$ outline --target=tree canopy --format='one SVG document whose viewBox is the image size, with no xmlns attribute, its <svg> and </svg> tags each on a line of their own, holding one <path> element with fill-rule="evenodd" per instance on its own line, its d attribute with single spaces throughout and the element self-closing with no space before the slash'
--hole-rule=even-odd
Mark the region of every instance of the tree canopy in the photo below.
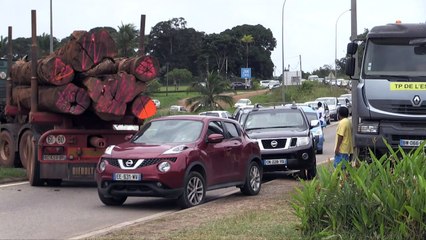
<svg viewBox="0 0 426 240">
<path fill-rule="evenodd" d="M 169 69 L 186 69 L 199 79 L 205 79 L 209 72 L 215 71 L 224 78 L 235 80 L 239 78 L 241 68 L 248 67 L 252 68 L 252 76 L 259 79 L 272 78 L 274 67 L 271 57 L 271 52 L 276 48 L 276 41 L 271 31 L 261 25 L 243 25 L 228 29 L 220 33 L 207 34 L 188 27 L 185 18 L 174 18 L 169 20 L 160 22 L 153 27 L 146 38 L 146 53 L 157 58 L 160 64 L 160 79 L 164 77 Z M 137 55 L 139 31 L 133 24 L 122 24 L 117 29 L 110 27 L 96 27 L 89 31 L 94 31 L 100 28 L 106 28 L 114 39 L 117 45 L 119 56 L 128 57 Z M 26 38 L 17 38 L 13 40 L 13 46 L 14 56 L 19 57 L 30 55 L 31 37 Z M 49 54 L 50 40 L 48 34 L 43 33 L 38 39 L 39 43 L 39 57 Z M 7 54 L 7 38 L 2 37 L 0 43 L 0 52 L 3 57 Z M 54 37 L 54 49 L 56 50 L 68 41 L 69 37 L 59 40 Z"/>
</svg>

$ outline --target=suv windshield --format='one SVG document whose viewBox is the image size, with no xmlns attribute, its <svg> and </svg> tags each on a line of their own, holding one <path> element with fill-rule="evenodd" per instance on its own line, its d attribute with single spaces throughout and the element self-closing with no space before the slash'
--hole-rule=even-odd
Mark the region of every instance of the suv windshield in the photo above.
<svg viewBox="0 0 426 240">
<path fill-rule="evenodd" d="M 426 76 L 426 55 L 420 51 L 416 51 L 417 48 L 425 48 L 424 46 L 410 45 L 410 40 L 413 39 L 405 38 L 392 39 L 386 38 L 384 39 L 372 39 L 367 43 L 366 52 L 364 63 L 364 75 L 379 78 L 387 78 L 391 77 L 404 78 L 402 80 L 409 80 L 409 77 Z"/>
<path fill-rule="evenodd" d="M 277 128 L 295 128 L 304 129 L 308 128 L 308 127 L 301 112 L 298 110 L 292 110 L 272 110 L 251 112 L 247 117 L 245 123 L 245 129 L 248 130 L 258 129 Z"/>
</svg>

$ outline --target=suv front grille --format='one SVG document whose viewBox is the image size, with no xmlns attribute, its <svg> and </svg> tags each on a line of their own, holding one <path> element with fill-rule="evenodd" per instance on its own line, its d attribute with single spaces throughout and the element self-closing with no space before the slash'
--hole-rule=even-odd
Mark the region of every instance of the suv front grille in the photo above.
<svg viewBox="0 0 426 240">
<path fill-rule="evenodd" d="M 168 160 L 169 161 L 174 162 L 178 159 L 175 157 L 171 158 L 148 158 L 144 159 L 143 163 L 138 166 L 137 168 L 145 167 L 148 166 L 156 164 L 162 161 Z M 118 159 L 106 159 L 110 165 L 114 166 L 119 168 L 120 166 L 118 162 Z M 124 161 L 128 160 L 132 160 L 136 163 L 138 159 L 121 159 Z"/>
<path fill-rule="evenodd" d="M 267 139 L 265 140 L 261 140 L 262 144 L 264 149 L 272 149 L 285 148 L 286 143 L 287 139 Z"/>
</svg>

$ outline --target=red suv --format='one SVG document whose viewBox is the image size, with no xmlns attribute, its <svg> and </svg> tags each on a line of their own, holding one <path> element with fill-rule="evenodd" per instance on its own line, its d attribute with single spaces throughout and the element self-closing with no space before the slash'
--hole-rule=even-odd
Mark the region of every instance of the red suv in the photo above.
<svg viewBox="0 0 426 240">
<path fill-rule="evenodd" d="M 109 146 L 101 157 L 97 166 L 95 175 L 97 183 L 99 199 L 106 205 L 122 205 L 129 196 L 153 196 L 171 198 L 177 198 L 179 204 L 184 208 L 192 207 L 200 204 L 204 201 L 207 190 L 235 186 L 240 188 L 242 193 L 249 195 L 257 195 L 261 188 L 262 171 L 259 145 L 249 138 L 236 121 L 217 117 L 190 115 L 178 115 L 159 118 L 149 122 L 127 142 L 117 145 Z"/>
</svg>

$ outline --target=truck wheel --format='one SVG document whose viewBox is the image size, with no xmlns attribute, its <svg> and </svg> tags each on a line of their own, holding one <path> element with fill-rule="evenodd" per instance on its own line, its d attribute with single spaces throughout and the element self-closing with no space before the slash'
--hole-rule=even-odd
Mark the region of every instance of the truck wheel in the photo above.
<svg viewBox="0 0 426 240">
<path fill-rule="evenodd" d="M 202 175 L 195 171 L 191 171 L 185 178 L 184 184 L 183 191 L 182 195 L 178 198 L 178 202 L 181 207 L 184 208 L 189 208 L 201 204 L 204 200 L 206 194 L 205 181 Z"/>
<path fill-rule="evenodd" d="M 36 151 L 37 153 L 37 145 L 38 137 L 34 136 L 33 131 L 27 129 L 23 134 L 20 140 L 19 149 L 22 164 L 26 168 L 27 176 L 29 180 L 31 186 L 41 186 L 44 182 L 40 178 L 40 165 L 38 161 Z"/>
<path fill-rule="evenodd" d="M 15 155 L 15 145 L 12 137 L 9 131 L 2 131 L 0 134 L 0 166 L 5 167 L 13 167 L 14 165 L 16 153 Z"/>
<path fill-rule="evenodd" d="M 28 130 L 24 132 L 19 141 L 19 154 L 23 168 L 27 169 L 28 162 L 30 157 L 29 156 L 30 153 L 27 151 L 29 150 L 27 146 L 31 141 L 31 139 L 30 139 L 32 135 L 30 130 Z"/>
<path fill-rule="evenodd" d="M 252 161 L 249 166 L 244 186 L 240 188 L 241 192 L 246 195 L 256 195 L 260 192 L 261 186 L 262 175 L 261 171 L 262 171 L 258 164 L 256 162 Z"/>
<path fill-rule="evenodd" d="M 103 194 L 98 191 L 98 195 L 101 202 L 108 206 L 120 206 L 127 200 L 127 196 L 113 197 L 107 197 L 103 195 Z"/>
</svg>

